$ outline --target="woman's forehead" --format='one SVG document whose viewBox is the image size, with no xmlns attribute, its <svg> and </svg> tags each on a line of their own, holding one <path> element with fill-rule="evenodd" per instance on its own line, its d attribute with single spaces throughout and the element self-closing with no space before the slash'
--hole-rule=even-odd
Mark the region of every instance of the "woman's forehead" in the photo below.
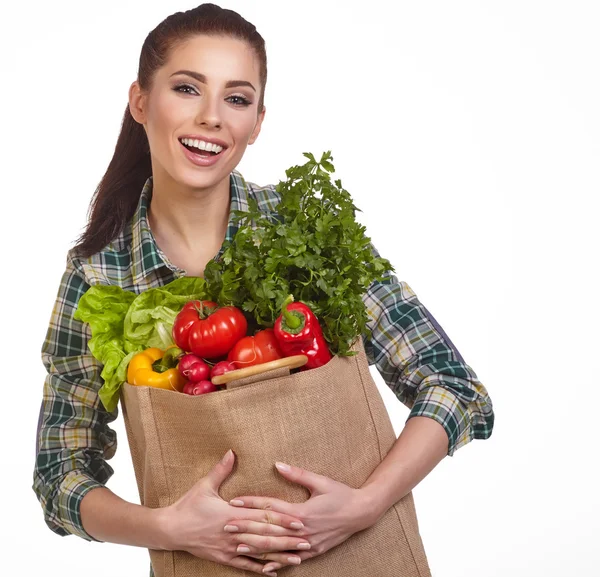
<svg viewBox="0 0 600 577">
<path fill-rule="evenodd" d="M 164 72 L 168 77 L 179 70 L 191 70 L 203 75 L 210 81 L 228 81 L 232 79 L 252 81 L 252 77 L 257 83 L 260 73 L 258 59 L 250 45 L 243 40 L 225 36 L 219 36 L 197 35 L 174 47 L 164 67 Z"/>
</svg>

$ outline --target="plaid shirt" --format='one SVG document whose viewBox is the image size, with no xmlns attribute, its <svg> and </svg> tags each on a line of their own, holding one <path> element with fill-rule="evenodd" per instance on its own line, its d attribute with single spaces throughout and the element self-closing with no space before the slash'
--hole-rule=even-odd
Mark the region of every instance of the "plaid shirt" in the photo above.
<svg viewBox="0 0 600 577">
<path fill-rule="evenodd" d="M 43 508 L 46 524 L 59 535 L 75 534 L 89 541 L 96 541 L 83 529 L 80 513 L 80 501 L 89 490 L 104 485 L 114 472 L 107 462 L 115 453 L 117 443 L 116 434 L 108 425 L 117 418 L 118 408 L 109 414 L 100 402 L 98 391 L 103 382 L 101 376 L 102 367 L 86 347 L 91 334 L 88 325 L 73 318 L 79 299 L 91 285 L 115 285 L 136 293 L 159 286 L 185 275 L 185 271 L 171 264 L 156 244 L 148 224 L 147 214 L 152 192 L 152 176 L 145 183 L 136 212 L 124 231 L 106 248 L 87 259 L 80 258 L 70 249 L 42 350 L 42 360 L 47 369 L 38 432 L 33 488 Z M 485 439 L 491 435 L 494 419 L 493 407 L 486 390 L 441 328 L 406 283 L 389 274 L 383 281 L 373 283 L 364 296 L 372 338 L 362 337 L 370 365 L 375 364 L 381 375 L 400 401 L 411 409 L 409 417 L 424 416 L 434 419 L 443 426 L 449 438 L 448 455 L 474 438 Z M 245 181 L 236 170 L 230 176 L 230 210 L 248 210 L 247 197 L 256 198 L 262 211 L 275 211 L 279 197 L 273 185 L 261 187 Z M 237 230 L 230 217 L 226 238 L 231 239 Z"/>
</svg>

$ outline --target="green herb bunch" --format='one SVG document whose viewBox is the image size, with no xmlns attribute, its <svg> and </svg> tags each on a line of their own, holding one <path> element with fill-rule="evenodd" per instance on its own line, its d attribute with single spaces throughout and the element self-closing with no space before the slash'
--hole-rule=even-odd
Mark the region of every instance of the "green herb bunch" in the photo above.
<svg viewBox="0 0 600 577">
<path fill-rule="evenodd" d="M 260 328 L 272 327 L 287 296 L 291 295 L 311 308 L 320 322 L 324 336 L 332 353 L 346 356 L 354 354 L 350 349 L 356 338 L 367 331 L 367 314 L 362 297 L 371 283 L 384 277 L 387 271 L 393 271 L 390 262 L 374 253 L 370 238 L 365 235 L 365 227 L 355 220 L 357 208 L 339 180 L 332 182 L 330 174 L 334 172 L 331 153 L 326 151 L 318 162 L 311 153 L 303 153 L 308 160 L 304 165 L 291 167 L 286 172 L 287 179 L 275 186 L 281 197 L 275 213 L 263 214 L 254 199 L 249 199 L 249 211 L 234 211 L 233 219 L 240 226 L 233 239 L 225 243 L 221 260 L 209 262 L 204 273 L 209 294 L 221 305 L 234 305 L 246 312 Z"/>
</svg>

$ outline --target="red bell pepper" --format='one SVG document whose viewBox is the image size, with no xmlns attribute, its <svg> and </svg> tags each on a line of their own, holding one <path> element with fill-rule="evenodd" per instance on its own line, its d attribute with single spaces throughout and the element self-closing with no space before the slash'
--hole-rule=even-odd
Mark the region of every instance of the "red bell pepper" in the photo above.
<svg viewBox="0 0 600 577">
<path fill-rule="evenodd" d="M 300 370 L 316 368 L 326 364 L 332 357 L 318 321 L 311 309 L 305 304 L 301 302 L 295 302 L 291 294 L 282 305 L 282 313 L 277 319 L 274 326 L 275 335 L 285 356 L 298 355 L 302 354 L 308 356 L 308 362 Z"/>
</svg>

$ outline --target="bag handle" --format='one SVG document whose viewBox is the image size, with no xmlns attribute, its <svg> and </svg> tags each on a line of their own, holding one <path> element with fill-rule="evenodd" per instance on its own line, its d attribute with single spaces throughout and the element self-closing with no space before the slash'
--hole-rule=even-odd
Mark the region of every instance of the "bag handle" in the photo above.
<svg viewBox="0 0 600 577">
<path fill-rule="evenodd" d="M 278 369 L 290 369 L 298 368 L 304 365 L 309 361 L 307 355 L 295 355 L 255 365 L 232 371 L 216 376 L 211 379 L 212 383 L 216 385 L 226 385 L 236 380 L 253 376 Z"/>
</svg>

